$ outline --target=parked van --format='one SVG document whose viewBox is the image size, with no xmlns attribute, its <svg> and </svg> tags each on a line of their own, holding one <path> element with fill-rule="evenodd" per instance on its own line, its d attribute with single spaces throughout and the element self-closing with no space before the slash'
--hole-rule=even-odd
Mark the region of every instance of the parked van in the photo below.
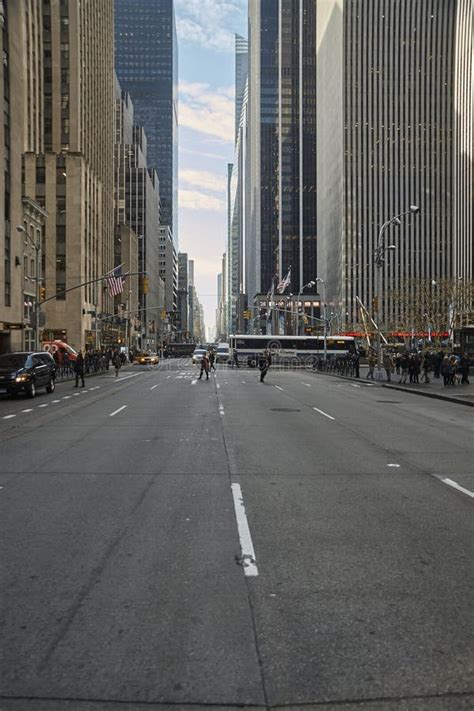
<svg viewBox="0 0 474 711">
<path fill-rule="evenodd" d="M 77 357 L 77 352 L 68 344 L 60 340 L 54 340 L 52 341 L 43 341 L 42 346 L 42 350 L 50 353 L 54 357 L 55 353 L 58 352 L 60 362 L 65 352 L 67 353 L 70 361 L 75 361 Z"/>
</svg>

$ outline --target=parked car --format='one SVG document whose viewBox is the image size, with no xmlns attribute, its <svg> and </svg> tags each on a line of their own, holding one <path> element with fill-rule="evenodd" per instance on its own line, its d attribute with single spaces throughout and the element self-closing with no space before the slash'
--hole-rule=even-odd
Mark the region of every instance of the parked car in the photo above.
<svg viewBox="0 0 474 711">
<path fill-rule="evenodd" d="M 218 363 L 222 362 L 227 363 L 230 359 L 230 352 L 229 343 L 218 343 L 216 354 L 216 362 Z"/>
<path fill-rule="evenodd" d="M 195 364 L 200 363 L 204 355 L 206 354 L 207 350 L 205 349 L 200 348 L 196 348 L 193 353 L 192 356 L 192 360 L 193 364 Z"/>
<path fill-rule="evenodd" d="M 155 353 L 140 353 L 134 358 L 134 363 L 140 365 L 157 365 L 159 362 L 159 356 Z"/>
<path fill-rule="evenodd" d="M 56 365 L 53 357 L 48 352 L 15 352 L 7 354 L 0 355 L 0 391 L 6 391 L 9 395 L 14 396 L 21 392 L 25 392 L 30 398 L 35 397 L 38 388 L 45 387 L 48 393 L 54 392 L 55 388 Z"/>
</svg>

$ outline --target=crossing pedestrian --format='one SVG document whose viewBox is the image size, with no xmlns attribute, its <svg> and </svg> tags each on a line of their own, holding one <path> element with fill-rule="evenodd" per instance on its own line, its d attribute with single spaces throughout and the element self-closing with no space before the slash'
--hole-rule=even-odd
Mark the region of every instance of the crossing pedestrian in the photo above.
<svg viewBox="0 0 474 711">
<path fill-rule="evenodd" d="M 272 361 L 270 351 L 266 350 L 259 356 L 258 365 L 260 372 L 260 382 L 264 382 L 264 380 L 267 374 Z"/>
<path fill-rule="evenodd" d="M 209 380 L 210 361 L 209 358 L 208 353 L 204 353 L 201 360 L 201 367 L 200 374 L 198 379 L 202 379 L 202 376 L 205 371 L 206 374 L 206 380 Z"/>
<path fill-rule="evenodd" d="M 78 387 L 80 377 L 81 381 L 81 387 L 85 387 L 84 372 L 84 357 L 81 349 L 77 355 L 75 362 L 74 360 L 75 378 L 75 383 L 74 387 Z"/>
<path fill-rule="evenodd" d="M 211 349 L 209 352 L 209 364 L 210 368 L 208 369 L 216 371 L 216 369 L 214 365 L 215 359 L 215 354 L 213 350 Z"/>
<path fill-rule="evenodd" d="M 121 354 L 117 351 L 114 355 L 113 359 L 113 363 L 115 370 L 115 377 L 117 378 L 119 374 L 120 370 L 122 366 L 122 361 Z"/>
</svg>

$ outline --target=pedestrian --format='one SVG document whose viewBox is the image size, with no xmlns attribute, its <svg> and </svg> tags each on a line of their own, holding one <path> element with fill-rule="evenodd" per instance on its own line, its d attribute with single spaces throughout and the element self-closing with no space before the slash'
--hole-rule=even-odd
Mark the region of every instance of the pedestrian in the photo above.
<svg viewBox="0 0 474 711">
<path fill-rule="evenodd" d="M 201 359 L 201 367 L 200 374 L 198 379 L 202 379 L 203 372 L 207 373 L 206 374 L 206 380 L 209 380 L 210 361 L 209 358 L 208 353 L 204 353 Z"/>
<path fill-rule="evenodd" d="M 356 378 L 360 378 L 360 355 L 357 351 L 352 354 L 351 361 L 354 375 Z"/>
<path fill-rule="evenodd" d="M 430 383 L 429 375 L 428 375 L 431 368 L 431 357 L 429 353 L 428 352 L 423 355 L 422 365 L 424 378 L 423 382 L 426 383 Z"/>
<path fill-rule="evenodd" d="M 390 353 L 386 352 L 383 357 L 383 364 L 387 377 L 387 381 L 391 383 L 391 374 L 394 370 L 394 366 L 392 357 Z"/>
<path fill-rule="evenodd" d="M 367 379 L 371 379 L 374 380 L 374 372 L 375 366 L 377 362 L 377 358 L 374 351 L 372 349 L 369 353 L 368 358 L 368 363 L 369 369 L 367 375 Z"/>
<path fill-rule="evenodd" d="M 215 359 L 215 354 L 213 350 L 211 349 L 209 352 L 209 360 L 210 370 L 214 370 L 215 371 L 216 369 L 214 365 Z"/>
<path fill-rule="evenodd" d="M 75 383 L 74 387 L 78 387 L 79 377 L 81 380 L 81 387 L 85 387 L 84 374 L 84 357 L 81 349 L 78 354 L 74 363 L 75 375 Z"/>
<path fill-rule="evenodd" d="M 462 377 L 461 384 L 469 384 L 469 361 L 466 356 L 462 355 L 460 359 L 459 364 L 459 369 Z"/>
<path fill-rule="evenodd" d="M 448 356 L 444 356 L 441 366 L 441 373 L 443 377 L 443 381 L 444 387 L 449 387 L 451 383 L 452 367 Z"/>
<path fill-rule="evenodd" d="M 239 363 L 238 358 L 237 349 L 234 348 L 233 353 L 233 363 L 238 369 L 239 367 Z"/>
<path fill-rule="evenodd" d="M 399 363 L 400 365 L 401 377 L 399 382 L 402 384 L 406 384 L 409 373 L 409 367 L 410 363 L 408 354 L 406 353 L 401 354 Z"/>
<path fill-rule="evenodd" d="M 264 382 L 264 380 L 268 372 L 269 368 L 271 364 L 271 356 L 269 351 L 265 350 L 262 354 L 260 354 L 258 362 L 258 366 L 260 371 L 260 382 Z"/>
<path fill-rule="evenodd" d="M 119 374 L 119 372 L 122 366 L 122 361 L 120 353 L 117 351 L 114 356 L 113 359 L 113 363 L 115 370 L 115 377 L 117 378 Z"/>
</svg>

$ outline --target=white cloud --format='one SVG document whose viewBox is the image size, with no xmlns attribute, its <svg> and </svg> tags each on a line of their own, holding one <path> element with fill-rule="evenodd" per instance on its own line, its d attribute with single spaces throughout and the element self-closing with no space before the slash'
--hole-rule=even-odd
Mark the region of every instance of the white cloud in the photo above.
<svg viewBox="0 0 474 711">
<path fill-rule="evenodd" d="M 176 17 L 177 29 L 180 41 L 198 45 L 221 52 L 232 52 L 234 47 L 234 33 L 228 28 L 244 25 L 246 10 L 246 0 L 175 0 Z"/>
<path fill-rule="evenodd" d="M 180 182 L 190 186 L 194 186 L 206 190 L 220 194 L 224 194 L 226 189 L 226 182 L 224 177 L 206 170 L 181 169 L 179 173 Z"/>
<path fill-rule="evenodd" d="M 186 209 L 199 211 L 222 212 L 226 207 L 225 201 L 214 196 L 209 195 L 197 190 L 179 189 L 179 203 L 180 209 Z"/>
<path fill-rule="evenodd" d="M 234 136 L 234 102 L 229 87 L 224 87 L 214 90 L 207 84 L 202 83 L 181 81 L 179 87 L 179 122 L 182 126 L 214 138 L 226 143 L 232 143 Z"/>
</svg>

